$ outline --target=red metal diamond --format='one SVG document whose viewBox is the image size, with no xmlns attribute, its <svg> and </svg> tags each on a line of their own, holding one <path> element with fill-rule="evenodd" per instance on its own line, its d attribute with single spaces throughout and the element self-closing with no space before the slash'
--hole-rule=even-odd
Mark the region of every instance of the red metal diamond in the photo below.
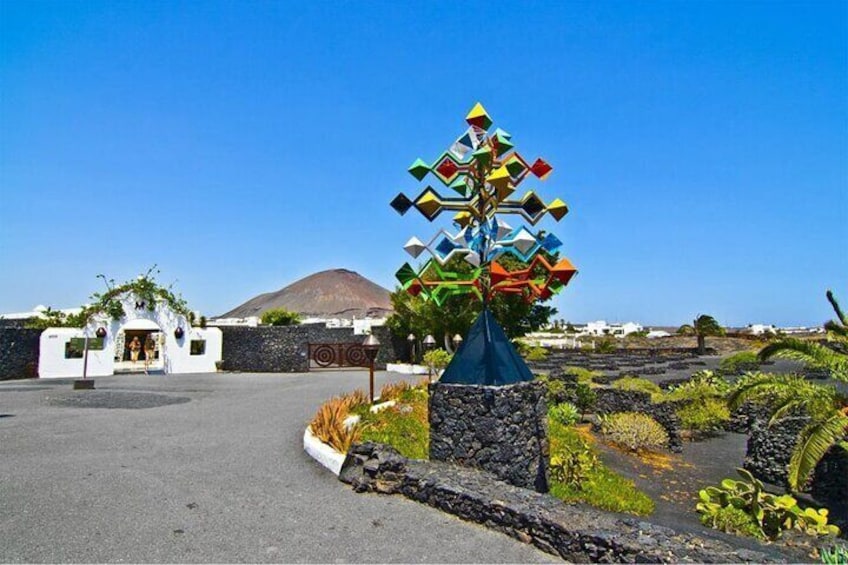
<svg viewBox="0 0 848 565">
<path fill-rule="evenodd" d="M 545 177 L 552 171 L 552 167 L 546 162 L 540 158 L 538 158 L 531 167 L 531 171 L 532 171 L 534 175 L 541 179 Z"/>
<path fill-rule="evenodd" d="M 459 169 L 457 165 L 449 158 L 445 158 L 438 166 L 436 170 L 442 177 L 446 179 L 450 179 L 457 173 Z"/>
</svg>

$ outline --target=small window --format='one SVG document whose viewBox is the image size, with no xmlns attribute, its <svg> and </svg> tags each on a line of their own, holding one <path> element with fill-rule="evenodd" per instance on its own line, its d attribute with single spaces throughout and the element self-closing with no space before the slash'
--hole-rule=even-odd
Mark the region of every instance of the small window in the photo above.
<svg viewBox="0 0 848 565">
<path fill-rule="evenodd" d="M 85 349 L 85 338 L 72 338 L 67 342 L 65 344 L 65 359 L 76 359 L 83 358 Z M 88 347 L 89 351 L 103 350 L 104 346 L 104 338 L 89 338 L 88 343 Z"/>
<path fill-rule="evenodd" d="M 197 355 L 205 355 L 205 350 L 206 340 L 191 340 L 190 345 L 190 355 L 194 356 Z"/>
</svg>

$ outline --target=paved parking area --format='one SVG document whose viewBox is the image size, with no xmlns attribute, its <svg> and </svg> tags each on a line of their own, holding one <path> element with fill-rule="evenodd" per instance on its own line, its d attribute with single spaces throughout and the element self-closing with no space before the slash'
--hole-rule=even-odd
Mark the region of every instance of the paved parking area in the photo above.
<svg viewBox="0 0 848 565">
<path fill-rule="evenodd" d="M 71 391 L 70 381 L 15 381 L 0 384 L 0 562 L 551 562 L 557 560 L 522 543 L 400 497 L 355 494 L 302 451 L 302 431 L 319 404 L 326 398 L 367 384 L 367 373 L 359 371 L 289 375 L 236 373 L 168 376 L 116 376 L 96 379 L 96 396 L 86 391 Z M 390 373 L 377 373 L 377 384 L 406 377 Z"/>
</svg>

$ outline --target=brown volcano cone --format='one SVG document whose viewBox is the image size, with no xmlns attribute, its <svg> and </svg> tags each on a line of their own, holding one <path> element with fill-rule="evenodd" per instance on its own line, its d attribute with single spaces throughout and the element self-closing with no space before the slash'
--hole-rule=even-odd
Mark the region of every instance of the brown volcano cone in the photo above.
<svg viewBox="0 0 848 565">
<path fill-rule="evenodd" d="M 299 313 L 304 317 L 345 318 L 383 317 L 391 313 L 390 292 L 355 272 L 344 269 L 334 269 L 316 273 L 295 282 L 275 292 L 258 295 L 219 317 L 226 318 L 241 318 L 251 316 L 259 316 L 268 309 L 282 308 Z"/>
</svg>

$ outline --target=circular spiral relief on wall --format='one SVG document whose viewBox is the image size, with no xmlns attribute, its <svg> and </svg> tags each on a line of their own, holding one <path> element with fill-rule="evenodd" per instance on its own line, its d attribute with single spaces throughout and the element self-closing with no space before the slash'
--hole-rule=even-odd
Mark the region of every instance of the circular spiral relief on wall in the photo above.
<svg viewBox="0 0 848 565">
<path fill-rule="evenodd" d="M 357 346 L 355 347 L 351 347 L 346 350 L 346 355 L 348 365 L 363 366 L 367 366 L 369 362 L 362 347 Z"/>
<path fill-rule="evenodd" d="M 312 358 L 319 367 L 326 367 L 332 364 L 336 363 L 336 355 L 335 348 L 329 345 L 321 345 L 314 349 L 312 353 Z"/>
</svg>

